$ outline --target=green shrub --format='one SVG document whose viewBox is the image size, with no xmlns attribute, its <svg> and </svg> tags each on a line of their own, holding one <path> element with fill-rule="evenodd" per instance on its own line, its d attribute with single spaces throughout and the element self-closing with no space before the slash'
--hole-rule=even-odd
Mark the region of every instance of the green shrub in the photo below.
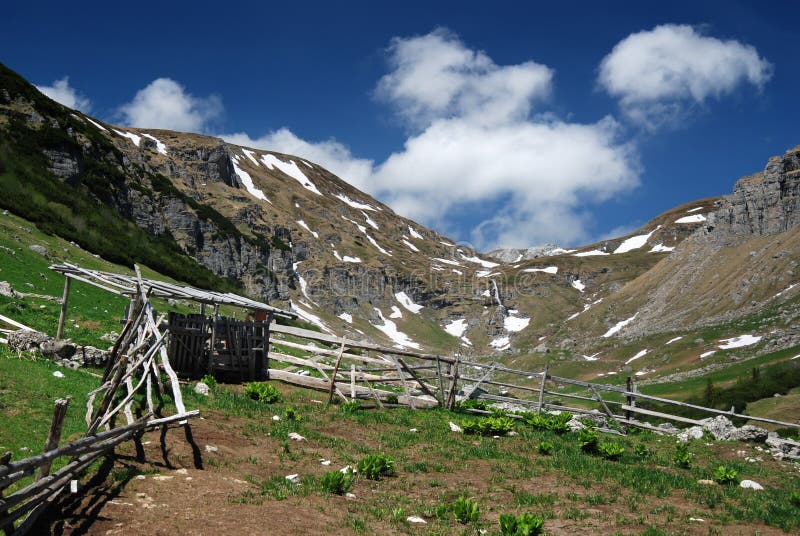
<svg viewBox="0 0 800 536">
<path fill-rule="evenodd" d="M 290 421 L 294 421 L 298 422 L 302 419 L 298 413 L 297 409 L 293 407 L 287 407 L 285 411 L 285 418 Z"/>
<path fill-rule="evenodd" d="M 384 476 L 391 476 L 395 474 L 394 465 L 394 461 L 389 457 L 383 454 L 370 454 L 361 459 L 358 463 L 357 467 L 359 474 L 371 480 L 379 480 Z"/>
<path fill-rule="evenodd" d="M 462 422 L 462 427 L 465 434 L 473 434 L 485 436 L 504 435 L 511 431 L 514 425 L 513 419 L 505 416 L 493 416 L 475 420 Z"/>
<path fill-rule="evenodd" d="M 613 460 L 617 460 L 624 454 L 625 450 L 622 446 L 615 442 L 608 442 L 606 443 L 600 443 L 597 450 L 602 457 L 606 459 Z"/>
<path fill-rule="evenodd" d="M 597 451 L 599 438 L 597 432 L 586 427 L 578 432 L 578 443 L 581 450 L 587 453 L 596 453 Z"/>
<path fill-rule="evenodd" d="M 510 514 L 501 514 L 499 519 L 500 529 L 500 534 L 504 536 L 535 536 L 542 533 L 544 521 L 542 517 L 532 514 L 524 513 L 517 516 Z"/>
<path fill-rule="evenodd" d="M 278 389 L 270 384 L 262 382 L 251 382 L 246 385 L 245 394 L 254 400 L 269 404 L 282 401 L 282 396 Z"/>
<path fill-rule="evenodd" d="M 541 414 L 529 413 L 524 415 L 525 421 L 531 426 L 536 429 L 553 431 L 558 434 L 562 434 L 567 432 L 570 430 L 566 423 L 572 418 L 572 415 L 568 413 L 552 414 Z"/>
<path fill-rule="evenodd" d="M 486 401 L 477 399 L 466 399 L 456 403 L 456 408 L 461 409 L 475 409 L 479 410 L 488 411 L 488 404 Z"/>
<path fill-rule="evenodd" d="M 540 441 L 537 446 L 537 450 L 540 454 L 547 455 L 551 454 L 554 449 L 553 443 L 548 441 Z"/>
<path fill-rule="evenodd" d="M 204 375 L 200 381 L 208 386 L 211 391 L 215 390 L 217 386 L 217 382 L 216 378 L 212 375 L 206 374 L 208 375 Z"/>
<path fill-rule="evenodd" d="M 635 445 L 634 450 L 637 456 L 643 458 L 650 457 L 651 453 L 647 446 L 643 443 L 639 443 Z"/>
<path fill-rule="evenodd" d="M 800 508 L 800 492 L 791 492 L 789 496 L 789 502 L 796 507 Z"/>
<path fill-rule="evenodd" d="M 478 520 L 480 513 L 478 502 L 462 496 L 457 499 L 453 504 L 452 509 L 455 520 L 463 524 L 472 523 Z"/>
<path fill-rule="evenodd" d="M 684 468 L 689 468 L 691 464 L 692 456 L 688 449 L 688 444 L 683 442 L 677 444 L 675 454 L 673 460 L 676 466 Z"/>
<path fill-rule="evenodd" d="M 323 491 L 330 494 L 342 495 L 350 491 L 352 487 L 353 476 L 352 469 L 348 469 L 346 472 L 338 471 L 337 470 L 329 471 L 323 474 L 320 480 L 320 486 Z"/>
<path fill-rule="evenodd" d="M 723 485 L 730 484 L 738 484 L 739 481 L 738 476 L 738 471 L 732 468 L 729 468 L 723 465 L 719 465 L 715 470 L 713 474 L 713 480 L 718 483 Z"/>
</svg>

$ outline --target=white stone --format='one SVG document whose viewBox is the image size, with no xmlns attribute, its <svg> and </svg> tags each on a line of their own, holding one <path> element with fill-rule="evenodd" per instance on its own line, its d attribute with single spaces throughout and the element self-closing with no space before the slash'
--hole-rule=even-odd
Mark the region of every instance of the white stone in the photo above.
<svg viewBox="0 0 800 536">
<path fill-rule="evenodd" d="M 742 480 L 740 484 L 741 489 L 742 488 L 749 489 L 757 490 L 755 491 L 764 490 L 763 486 L 756 482 L 751 480 Z"/>
<path fill-rule="evenodd" d="M 65 377 L 63 373 L 57 370 L 58 371 L 54 371 L 52 375 L 57 378 L 63 378 Z"/>
<path fill-rule="evenodd" d="M 202 382 L 198 382 L 195 386 L 194 391 L 196 393 L 203 396 L 209 396 L 210 392 L 210 387 L 206 384 Z"/>
<path fill-rule="evenodd" d="M 218 451 L 218 447 L 210 445 L 205 445 L 205 451 L 210 453 L 212 452 L 216 452 Z"/>
<path fill-rule="evenodd" d="M 276 422 L 281 420 L 280 416 L 276 415 L 275 414 L 272 418 L 273 421 L 277 421 Z"/>
<path fill-rule="evenodd" d="M 462 433 L 463 431 L 463 429 L 458 425 L 452 422 L 449 422 L 449 426 L 452 432 Z"/>
<path fill-rule="evenodd" d="M 292 432 L 288 434 L 289 439 L 295 440 L 297 441 L 301 441 L 306 439 L 305 437 L 295 432 Z"/>
<path fill-rule="evenodd" d="M 406 521 L 410 523 L 424 524 L 428 523 L 425 520 L 420 517 L 416 516 L 410 516 L 408 517 L 407 517 Z"/>
<path fill-rule="evenodd" d="M 293 483 L 298 484 L 300 483 L 300 478 L 299 474 L 290 474 L 285 477 L 286 480 L 288 480 Z"/>
</svg>

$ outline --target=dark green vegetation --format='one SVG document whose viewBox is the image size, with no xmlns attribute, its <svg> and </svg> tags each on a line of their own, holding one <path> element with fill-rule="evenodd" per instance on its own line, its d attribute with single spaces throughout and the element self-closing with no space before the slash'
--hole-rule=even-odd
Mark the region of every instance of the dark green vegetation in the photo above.
<svg viewBox="0 0 800 536">
<path fill-rule="evenodd" d="M 8 90 L 9 101 L 0 91 L 0 106 L 9 104 L 19 99 L 29 102 L 38 113 L 49 119 L 34 127 L 21 117 L 11 114 L 6 125 L 0 122 L 0 207 L 24 216 L 43 231 L 70 240 L 110 261 L 128 266 L 137 263 L 146 264 L 161 273 L 202 287 L 218 290 L 236 290 L 240 285 L 215 275 L 184 252 L 168 232 L 158 235 L 149 234 L 124 217 L 118 207 L 125 206 L 131 188 L 152 198 L 152 202 L 166 202 L 169 197 L 178 198 L 193 208 L 201 218 L 213 222 L 221 232 L 238 239 L 241 235 L 229 221 L 212 208 L 201 204 L 180 193 L 166 177 L 144 172 L 141 168 L 126 167 L 122 153 L 95 128 L 72 115 L 72 111 L 47 98 L 12 71 L 0 64 L 0 86 Z M 56 152 L 79 162 L 79 173 L 69 180 L 59 180 L 51 173 L 45 151 Z"/>
</svg>

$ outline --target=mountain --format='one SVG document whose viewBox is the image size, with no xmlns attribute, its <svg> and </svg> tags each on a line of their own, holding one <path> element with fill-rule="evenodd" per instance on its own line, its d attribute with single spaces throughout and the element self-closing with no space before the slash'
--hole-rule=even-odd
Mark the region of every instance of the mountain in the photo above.
<svg viewBox="0 0 800 536">
<path fill-rule="evenodd" d="M 316 164 L 301 157 L 235 145 L 210 136 L 160 130 L 114 126 L 51 101 L 14 72 L 0 64 L 0 206 L 111 261 L 126 264 L 141 262 L 164 274 L 195 285 L 244 292 L 278 306 L 291 307 L 318 329 L 441 353 L 459 352 L 531 367 L 549 361 L 577 375 L 613 374 L 639 367 L 667 375 L 687 366 L 713 341 L 708 336 L 738 335 L 746 323 L 781 348 L 798 343 L 790 331 L 797 318 L 798 204 L 798 148 L 770 160 L 764 171 L 738 181 L 732 195 L 692 201 L 657 216 L 634 233 L 567 251 L 551 245 L 523 250 L 498 250 L 484 256 L 406 218 Z M 673 354 L 661 350 L 676 336 L 685 337 Z"/>
</svg>

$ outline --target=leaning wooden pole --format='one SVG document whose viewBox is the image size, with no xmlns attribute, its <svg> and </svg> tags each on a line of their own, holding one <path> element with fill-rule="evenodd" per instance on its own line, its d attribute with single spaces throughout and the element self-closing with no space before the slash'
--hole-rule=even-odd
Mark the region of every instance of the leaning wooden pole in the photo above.
<svg viewBox="0 0 800 536">
<path fill-rule="evenodd" d="M 50 429 L 44 450 L 46 452 L 57 448 L 61 438 L 64 420 L 71 398 L 71 397 L 56 400 Z M 37 481 L 49 475 L 51 465 L 51 461 L 47 461 L 38 468 L 36 479 Z"/>
<path fill-rule="evenodd" d="M 548 374 L 549 364 L 550 363 L 546 363 L 544 370 L 542 374 L 542 380 L 540 388 L 539 395 L 537 410 L 537 414 L 541 414 L 543 406 L 544 400 L 545 386 Z"/>
<path fill-rule="evenodd" d="M 55 338 L 58 340 L 62 339 L 63 334 L 69 295 L 70 291 L 71 277 L 65 277 L 65 284 L 61 303 L 60 314 L 58 322 L 56 334 Z"/>
</svg>

